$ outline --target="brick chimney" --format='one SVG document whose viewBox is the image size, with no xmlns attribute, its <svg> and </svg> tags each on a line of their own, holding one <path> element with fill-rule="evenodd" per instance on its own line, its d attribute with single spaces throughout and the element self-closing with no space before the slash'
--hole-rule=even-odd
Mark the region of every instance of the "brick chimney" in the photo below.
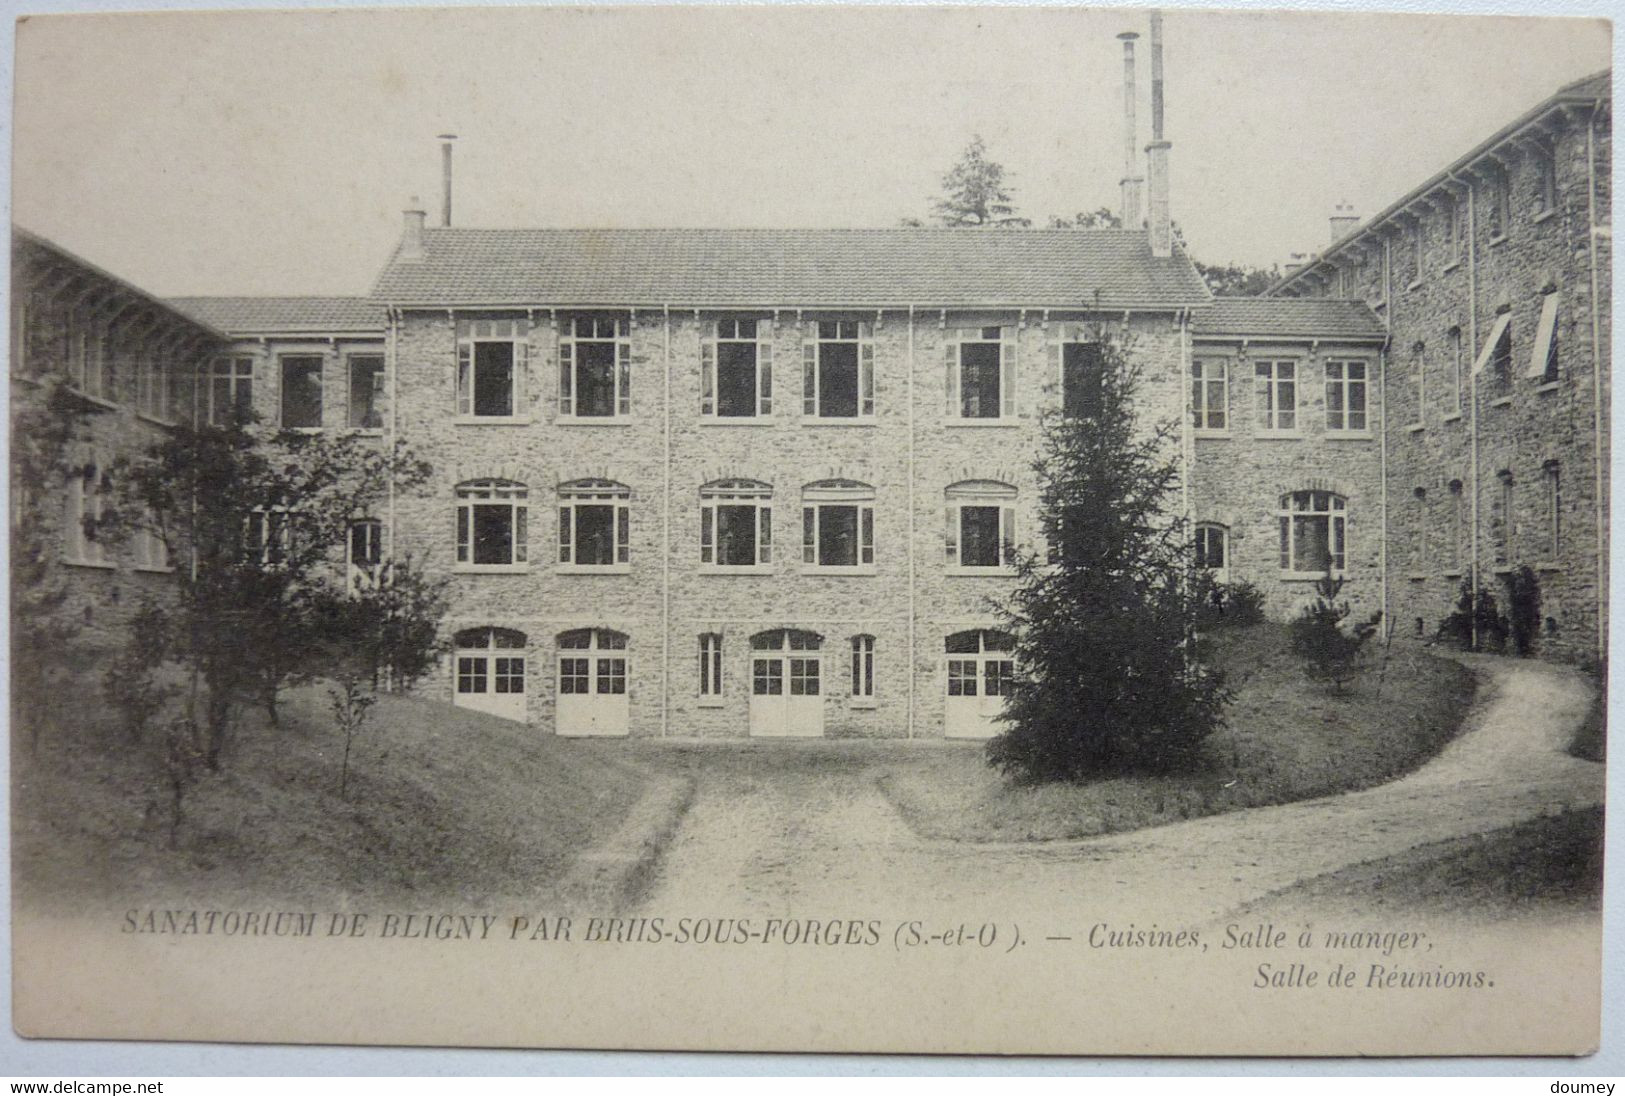
<svg viewBox="0 0 1625 1096">
<path fill-rule="evenodd" d="M 1125 32 L 1117 36 L 1124 46 L 1124 98 L 1125 150 L 1124 172 L 1121 182 L 1121 204 L 1120 215 L 1122 228 L 1137 229 L 1143 224 L 1142 203 L 1143 178 L 1138 171 L 1138 136 L 1137 129 L 1134 43 L 1140 36 L 1135 32 Z"/>
<path fill-rule="evenodd" d="M 1163 46 L 1161 11 L 1153 10 L 1151 14 L 1152 92 L 1152 142 L 1146 147 L 1149 196 L 1148 236 L 1153 257 L 1169 257 L 1172 252 L 1172 229 L 1169 202 L 1169 151 L 1172 145 L 1164 137 Z"/>
<path fill-rule="evenodd" d="M 404 262 L 422 262 L 426 256 L 424 241 L 426 214 L 418 197 L 413 196 L 407 209 L 403 211 L 404 219 L 404 231 L 397 258 Z"/>
<path fill-rule="evenodd" d="M 1340 202 L 1336 206 L 1329 220 L 1330 232 L 1330 242 L 1336 242 L 1355 230 L 1359 226 L 1361 219 L 1355 212 L 1351 204 Z"/>
</svg>

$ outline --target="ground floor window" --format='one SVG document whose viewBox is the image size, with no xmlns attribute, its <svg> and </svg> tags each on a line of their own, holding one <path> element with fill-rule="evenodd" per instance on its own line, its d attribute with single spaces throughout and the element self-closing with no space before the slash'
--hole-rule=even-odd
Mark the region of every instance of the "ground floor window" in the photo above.
<svg viewBox="0 0 1625 1096">
<path fill-rule="evenodd" d="M 455 705 L 511 719 L 524 720 L 527 670 L 525 650 L 529 641 L 523 632 L 507 628 L 479 627 L 460 631 L 454 636 Z"/>
<path fill-rule="evenodd" d="M 722 693 L 722 636 L 713 632 L 699 636 L 699 695 L 703 697 L 720 697 Z"/>
<path fill-rule="evenodd" d="M 559 691 L 561 695 L 625 695 L 627 687 L 627 657 L 628 637 L 623 633 L 605 629 L 581 629 L 562 633 L 559 638 Z"/>
<path fill-rule="evenodd" d="M 869 699 L 874 697 L 874 665 L 875 637 L 871 635 L 858 635 L 851 638 L 851 695 L 855 698 Z"/>
<path fill-rule="evenodd" d="M 1346 499 L 1329 491 L 1307 490 L 1282 495 L 1278 515 L 1280 530 L 1280 566 L 1283 571 L 1298 573 L 1324 573 L 1327 569 L 1340 574 L 1346 567 L 1345 528 L 1347 513 Z"/>
<path fill-rule="evenodd" d="M 1215 523 L 1199 523 L 1195 529 L 1195 561 L 1196 567 L 1213 572 L 1214 581 L 1221 582 L 1228 581 L 1228 539 L 1229 531 L 1225 526 Z"/>
</svg>

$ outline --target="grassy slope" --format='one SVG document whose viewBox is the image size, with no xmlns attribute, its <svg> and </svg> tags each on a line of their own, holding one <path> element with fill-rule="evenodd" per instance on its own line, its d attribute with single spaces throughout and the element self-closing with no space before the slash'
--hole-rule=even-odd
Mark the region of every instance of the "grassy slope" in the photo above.
<svg viewBox="0 0 1625 1096">
<path fill-rule="evenodd" d="M 177 904 L 186 899 L 208 906 L 275 900 L 328 906 L 397 903 L 419 910 L 434 902 L 470 905 L 546 898 L 583 849 L 614 832 L 649 780 L 620 743 L 577 742 L 548 737 L 522 725 L 410 698 L 384 697 L 358 736 L 347 800 L 337 796 L 342 746 L 321 691 L 307 688 L 289 696 L 279 730 L 258 713 L 247 714 L 220 774 L 204 776 L 189 797 L 178 849 L 168 850 L 168 794 L 158 745 L 131 746 L 110 726 L 81 721 L 45 731 L 34 750 L 14 735 L 14 878 L 26 895 L 72 901 L 108 894 L 111 879 L 119 898 Z"/>
<path fill-rule="evenodd" d="M 1406 649 L 1392 648 L 1385 671 L 1379 656 L 1340 694 L 1307 682 L 1288 648 L 1284 626 L 1267 624 L 1217 635 L 1214 660 L 1225 670 L 1238 695 L 1227 716 L 1228 726 L 1207 741 L 1205 766 L 1192 773 L 1103 779 L 1079 785 L 1015 786 L 986 765 L 981 748 L 942 751 L 888 774 L 881 783 L 913 827 L 927 836 L 970 841 L 1045 840 L 1091 836 L 1249 807 L 1285 802 L 1380 784 L 1419 766 L 1455 735 L 1473 696 L 1473 675 L 1457 664 Z"/>
</svg>

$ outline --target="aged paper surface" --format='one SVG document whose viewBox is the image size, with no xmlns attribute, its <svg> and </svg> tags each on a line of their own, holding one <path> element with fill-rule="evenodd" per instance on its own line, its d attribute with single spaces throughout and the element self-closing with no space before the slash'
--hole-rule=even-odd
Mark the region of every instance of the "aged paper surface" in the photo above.
<svg viewBox="0 0 1625 1096">
<path fill-rule="evenodd" d="M 18 25 L 12 331 L 12 419 L 30 439 L 41 383 L 18 359 L 62 367 L 89 412 L 46 503 L 53 523 L 37 610 L 71 619 L 76 663 L 12 731 L 14 1012 L 25 1036 L 259 1042 L 1003 1054 L 1312 1055 L 1583 1055 L 1600 1037 L 1602 767 L 1582 748 L 1606 618 L 1610 33 L 1604 21 L 1176 12 L 1166 16 L 1166 97 L 1146 11 L 721 9 L 36 16 Z M 412 696 L 384 698 L 349 754 L 320 681 L 291 687 L 278 726 L 246 710 L 216 767 L 167 747 L 163 719 L 128 740 L 102 680 L 167 571 L 142 541 L 94 543 L 83 486 L 141 454 L 152 430 L 241 398 L 272 424 L 405 440 L 437 466 L 426 484 L 379 503 L 387 543 L 421 547 L 453 580 L 441 662 Z M 1275 639 L 1230 669 L 1237 690 L 1291 687 L 1286 719 L 1247 699 L 1198 777 L 1112 776 L 1092 791 L 1008 788 L 980 760 L 1008 659 L 974 539 L 1033 492 L 1023 421 L 1064 385 L 1067 327 L 1111 320 L 1152 356 L 1147 391 L 1179 420 L 1180 510 L 1201 529 L 1208 566 L 1262 587 Z M 922 250 L 941 179 L 975 133 L 1007 168 L 1027 228 L 985 253 Z M 1344 570 L 1358 614 L 1385 617 L 1348 692 L 1301 675 L 1283 627 L 1314 594 L 1309 550 Z M 1474 560 L 1508 611 L 1518 563 L 1540 565 L 1534 659 L 1483 653 L 1443 659 L 1433 633 Z M 1184 256 L 1267 271 L 1336 308 L 1233 312 L 1159 265 Z M 753 346 L 752 430 L 722 429 L 721 344 Z M 1137 250 L 1066 264 L 1084 210 L 1123 211 Z M 755 516 L 751 559 L 726 573 L 721 510 L 763 512 L 770 482 L 780 556 Z M 1011 430 L 983 430 L 971 343 L 993 347 Z M 512 346 L 499 416 L 478 379 L 460 405 L 459 348 L 477 379 L 487 345 Z M 605 425 L 589 422 L 588 343 L 627 348 L 628 373 L 605 372 Z M 512 517 L 454 542 L 454 521 L 528 503 L 529 561 Z M 1125 149 L 1123 30 L 1137 32 L 1136 128 Z M 1055 238 L 1077 293 L 1051 294 L 1038 237 Z M 819 355 L 853 344 L 851 412 Z M 1295 97 L 1274 63 L 1343 82 Z M 170 366 L 202 380 L 157 397 L 146 378 Z M 852 228 L 894 230 L 877 250 L 853 250 Z M 1302 722 L 1334 726 L 1342 742 L 1295 737 Z M 369 550 L 366 532 L 338 547 L 350 566 Z M 13 499 L 31 453 L 13 446 Z M 499 527 L 507 556 L 481 559 Z"/>
</svg>

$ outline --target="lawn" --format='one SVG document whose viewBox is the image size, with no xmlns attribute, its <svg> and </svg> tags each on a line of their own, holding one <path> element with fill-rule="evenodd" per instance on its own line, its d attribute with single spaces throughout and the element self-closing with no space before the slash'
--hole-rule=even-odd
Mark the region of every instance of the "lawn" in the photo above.
<svg viewBox="0 0 1625 1096">
<path fill-rule="evenodd" d="M 1585 719 L 1577 730 L 1569 748 L 1569 754 L 1582 759 L 1599 762 L 1606 762 L 1607 682 L 1606 670 L 1597 677 L 1597 692 Z"/>
<path fill-rule="evenodd" d="M 422 700 L 384 696 L 357 737 L 347 799 L 338 795 L 342 743 L 320 688 L 290 692 L 278 729 L 259 712 L 246 714 L 219 774 L 205 774 L 189 795 L 176 849 L 169 849 L 169 799 L 158 732 L 134 746 L 106 721 L 62 719 L 31 748 L 24 733 L 13 736 L 14 881 L 29 901 L 141 900 L 212 908 L 272 900 L 338 909 L 370 903 L 421 909 L 436 903 L 465 909 L 508 901 L 548 901 L 584 849 L 611 834 L 631 810 L 651 778 L 622 742 L 565 742 L 522 725 Z"/>
<path fill-rule="evenodd" d="M 941 750 L 885 774 L 880 784 L 913 828 L 924 836 L 974 842 L 1033 841 L 1093 836 L 1252 807 L 1282 803 L 1376 785 L 1406 773 L 1436 754 L 1458 731 L 1474 694 L 1474 678 L 1464 667 L 1405 646 L 1377 652 L 1341 693 L 1307 681 L 1288 647 L 1285 627 L 1275 623 L 1217 633 L 1213 658 L 1237 693 L 1225 727 L 1206 741 L 1202 763 L 1191 773 L 1104 778 L 1086 783 L 1019 787 L 988 766 L 980 746 Z"/>
</svg>

